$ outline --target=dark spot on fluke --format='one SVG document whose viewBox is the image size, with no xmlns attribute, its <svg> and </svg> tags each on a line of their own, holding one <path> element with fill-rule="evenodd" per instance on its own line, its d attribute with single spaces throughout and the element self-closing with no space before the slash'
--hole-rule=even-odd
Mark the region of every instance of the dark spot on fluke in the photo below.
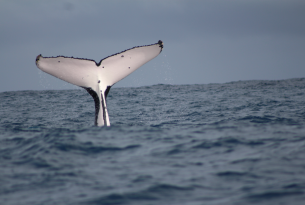
<svg viewBox="0 0 305 205">
<path fill-rule="evenodd" d="M 163 43 L 160 39 L 158 42 L 158 43 L 161 48 L 163 48 Z"/>
<path fill-rule="evenodd" d="M 124 55 L 121 55 L 121 57 L 124 57 Z"/>
<path fill-rule="evenodd" d="M 97 82 L 100 83 L 100 80 Z"/>
<path fill-rule="evenodd" d="M 41 54 L 39 54 L 36 58 L 36 65 L 37 63 L 38 62 L 40 57 L 41 57 Z"/>
</svg>

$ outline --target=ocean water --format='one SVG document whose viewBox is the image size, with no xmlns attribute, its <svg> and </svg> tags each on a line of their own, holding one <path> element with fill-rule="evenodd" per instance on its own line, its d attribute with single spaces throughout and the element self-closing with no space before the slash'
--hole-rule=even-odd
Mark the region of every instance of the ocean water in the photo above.
<svg viewBox="0 0 305 205">
<path fill-rule="evenodd" d="M 243 81 L 220 84 L 182 85 L 157 85 L 133 88 L 112 88 L 107 99 L 108 109 L 111 123 L 111 127 L 94 127 L 94 101 L 85 90 L 78 89 L 74 90 L 21 91 L 0 93 L 0 204 L 7 205 L 62 205 L 71 204 L 106 205 L 110 204 L 151 205 L 202 205 L 287 204 L 300 205 L 305 203 L 305 78 L 272 81 Z"/>
</svg>

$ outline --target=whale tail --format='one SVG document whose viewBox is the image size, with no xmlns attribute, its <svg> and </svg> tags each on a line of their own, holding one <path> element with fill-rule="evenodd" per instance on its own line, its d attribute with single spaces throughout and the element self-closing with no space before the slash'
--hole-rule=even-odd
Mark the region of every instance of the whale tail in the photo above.
<svg viewBox="0 0 305 205">
<path fill-rule="evenodd" d="M 158 43 L 149 45 L 135 47 L 107 57 L 103 59 L 98 63 L 93 60 L 61 56 L 53 57 L 43 57 L 42 55 L 38 55 L 36 59 L 36 64 L 39 69 L 47 73 L 65 81 L 83 88 L 93 97 L 95 104 L 95 125 L 100 126 L 110 126 L 109 118 L 106 103 L 106 99 L 111 87 L 117 82 L 124 78 L 140 67 L 160 54 L 163 48 L 163 43 L 160 39 Z"/>
</svg>

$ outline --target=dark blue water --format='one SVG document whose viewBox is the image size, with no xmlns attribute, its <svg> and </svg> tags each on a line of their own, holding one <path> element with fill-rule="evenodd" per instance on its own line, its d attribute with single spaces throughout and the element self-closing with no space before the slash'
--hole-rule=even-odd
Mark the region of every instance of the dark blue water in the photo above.
<svg viewBox="0 0 305 205">
<path fill-rule="evenodd" d="M 304 204 L 305 193 L 305 78 L 274 81 L 244 81 L 221 84 L 195 85 L 158 85 L 134 88 L 112 88 L 107 99 L 111 127 L 94 127 L 94 101 L 85 90 L 0 92 L 0 204 L 10 205 L 67 204 L 103 204 L 176 205 L 185 204 L 192 205 L 295 204 Z"/>
</svg>

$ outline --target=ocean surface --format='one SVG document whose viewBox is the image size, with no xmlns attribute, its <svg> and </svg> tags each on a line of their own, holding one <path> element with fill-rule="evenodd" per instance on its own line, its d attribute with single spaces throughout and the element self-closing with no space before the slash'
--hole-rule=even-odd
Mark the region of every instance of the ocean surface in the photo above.
<svg viewBox="0 0 305 205">
<path fill-rule="evenodd" d="M 131 88 L 111 88 L 107 101 L 111 127 L 94 127 L 94 103 L 92 97 L 83 89 L 68 90 L 25 91 L 5 92 L 0 93 L 0 205 L 115 205 L 210 205 L 243 205 L 247 204 L 274 205 L 305 205 L 305 78 L 272 81 L 242 81 L 219 84 L 181 85 L 159 85 Z"/>
</svg>

